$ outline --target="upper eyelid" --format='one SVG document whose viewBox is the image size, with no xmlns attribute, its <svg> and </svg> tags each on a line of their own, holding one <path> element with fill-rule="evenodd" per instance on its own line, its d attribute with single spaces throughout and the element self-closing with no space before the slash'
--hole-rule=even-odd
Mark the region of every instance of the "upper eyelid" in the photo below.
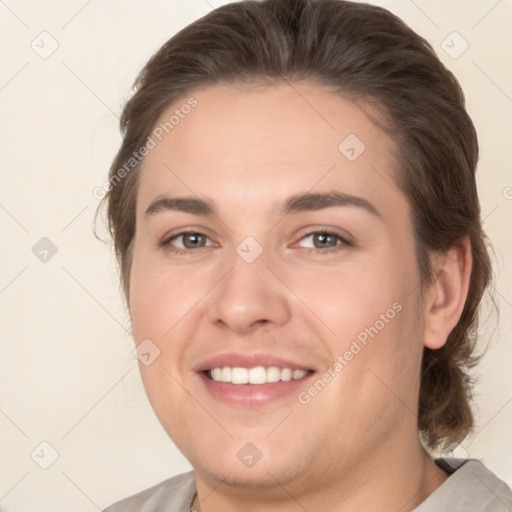
<svg viewBox="0 0 512 512">
<path fill-rule="evenodd" d="M 163 239 L 163 243 L 170 243 L 172 239 L 173 240 L 180 237 L 191 234 L 197 234 L 203 236 L 212 241 L 213 241 L 211 236 L 204 232 L 199 230 L 186 230 L 169 236 L 165 236 Z"/>
<path fill-rule="evenodd" d="M 188 234 L 199 234 L 205 236 L 210 239 L 213 237 L 209 233 L 209 231 L 203 228 L 183 227 L 179 231 L 175 232 L 170 232 L 163 235 L 162 238 L 163 241 L 169 241 L 180 236 Z"/>
</svg>

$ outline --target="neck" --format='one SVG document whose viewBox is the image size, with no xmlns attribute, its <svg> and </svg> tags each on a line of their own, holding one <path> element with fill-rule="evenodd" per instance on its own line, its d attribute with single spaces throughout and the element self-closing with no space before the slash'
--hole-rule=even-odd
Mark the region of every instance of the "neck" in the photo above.
<svg viewBox="0 0 512 512">
<path fill-rule="evenodd" d="M 192 510 L 199 512 L 233 512 L 243 510 L 249 512 L 296 512 L 298 504 L 305 510 L 329 510 L 333 512 L 359 512 L 365 510 L 378 510 L 382 512 L 411 512 L 440 486 L 449 476 L 440 469 L 422 447 L 418 440 L 414 450 L 410 445 L 401 444 L 401 449 L 371 457 L 360 458 L 369 461 L 338 473 L 336 478 L 326 479 L 326 475 L 336 475 L 329 471 L 312 473 L 303 479 L 283 485 L 274 480 L 264 487 L 241 487 L 235 483 L 220 483 L 196 472 L 198 494 L 194 501 Z"/>
</svg>

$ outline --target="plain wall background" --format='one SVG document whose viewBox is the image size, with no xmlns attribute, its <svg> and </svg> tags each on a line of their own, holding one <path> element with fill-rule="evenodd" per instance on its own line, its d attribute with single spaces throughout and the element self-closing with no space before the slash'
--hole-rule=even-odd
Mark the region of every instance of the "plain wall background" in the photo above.
<svg viewBox="0 0 512 512">
<path fill-rule="evenodd" d="M 1 174 L 0 207 L 2 262 L 0 269 L 1 352 L 0 363 L 0 500 L 14 512 L 95 511 L 116 500 L 191 468 L 160 426 L 148 404 L 139 377 L 111 250 L 93 237 L 93 218 L 98 201 L 91 192 L 106 181 L 108 169 L 121 140 L 117 125 L 122 103 L 129 95 L 134 78 L 147 59 L 176 31 L 223 3 L 215 0 L 131 1 L 86 0 L 37 2 L 8 0 L 0 4 L 0 55 Z M 481 459 L 511 485 L 512 437 L 511 333 L 512 327 L 512 242 L 510 223 L 512 212 L 512 35 L 512 0 L 444 1 L 381 0 L 376 3 L 390 9 L 433 44 L 438 54 L 459 79 L 466 94 L 468 109 L 478 130 L 481 149 L 478 179 L 485 227 L 496 251 L 497 294 L 502 314 L 490 348 L 477 373 L 481 377 L 476 392 L 477 434 L 459 449 Z M 39 242 L 36 253 L 49 249 L 46 262 L 40 261 L 32 249 Z M 453 32 L 457 31 L 469 45 L 465 52 L 453 59 L 464 43 Z M 50 463 L 54 449 L 59 456 L 47 470 L 39 466 Z M 48 241 L 38 242 L 46 236 L 58 251 L 53 257 Z M 442 47 L 442 41 L 452 47 L 450 57 Z M 47 55 L 57 43 L 56 52 Z"/>
</svg>

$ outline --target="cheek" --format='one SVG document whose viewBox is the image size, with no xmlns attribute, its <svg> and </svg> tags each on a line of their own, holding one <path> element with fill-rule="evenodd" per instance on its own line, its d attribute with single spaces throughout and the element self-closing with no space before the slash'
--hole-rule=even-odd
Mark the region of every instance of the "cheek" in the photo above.
<svg viewBox="0 0 512 512">
<path fill-rule="evenodd" d="M 317 323 L 323 333 L 322 339 L 323 349 L 329 352 L 331 365 L 341 358 L 343 379 L 336 379 L 341 388 L 336 393 L 347 393 L 353 397 L 358 396 L 361 403 L 373 402 L 373 397 L 385 398 L 389 391 L 384 383 L 400 391 L 414 388 L 422 351 L 422 327 L 419 316 L 417 272 L 414 258 L 396 255 L 389 251 L 377 258 L 359 260 L 357 264 L 342 266 L 338 269 L 325 269 L 306 275 L 297 276 L 293 283 L 294 290 L 304 303 L 322 321 Z"/>
<path fill-rule="evenodd" d="M 157 414 L 162 410 L 162 419 L 171 401 L 175 404 L 187 401 L 178 383 L 189 377 L 190 367 L 186 359 L 192 340 L 197 337 L 200 323 L 208 309 L 209 292 L 218 280 L 217 273 L 205 268 L 190 269 L 185 266 L 170 265 L 160 258 L 156 258 L 146 251 L 135 249 L 130 280 L 130 309 L 133 337 L 137 345 L 147 339 L 156 346 L 155 351 L 159 356 L 149 365 L 139 364 L 142 380 L 149 398 Z"/>
<path fill-rule="evenodd" d="M 136 343 L 142 338 L 161 338 L 172 325 L 168 325 L 171 320 L 167 312 L 173 311 L 175 306 L 172 301 L 176 299 L 176 293 L 171 293 L 150 275 L 143 271 L 139 272 L 136 265 L 132 273 L 131 284 L 130 310 L 132 321 L 133 332 Z"/>
<path fill-rule="evenodd" d="M 317 318 L 318 326 L 324 325 L 325 334 L 341 339 L 351 339 L 377 322 L 379 328 L 382 322 L 381 315 L 388 313 L 385 319 L 394 318 L 397 306 L 393 309 L 395 303 L 402 304 L 406 298 L 406 294 L 412 290 L 414 270 L 405 265 L 396 265 L 389 255 L 381 254 L 380 257 L 363 258 L 335 266 L 318 266 L 298 271 L 292 271 L 286 275 L 286 282 L 303 304 L 302 311 L 310 310 Z"/>
<path fill-rule="evenodd" d="M 186 407 L 187 397 L 180 383 L 184 379 L 180 372 L 181 362 L 189 334 L 187 330 L 187 315 L 191 310 L 195 299 L 195 294 L 184 277 L 182 272 L 170 272 L 155 264 L 144 254 L 139 254 L 135 250 L 130 278 L 130 309 L 133 337 L 136 345 L 149 347 L 151 358 L 149 364 L 141 358 L 139 362 L 140 375 L 149 400 L 157 416 L 168 431 L 173 432 L 179 428 L 179 422 L 175 423 L 175 415 L 169 415 L 169 410 Z"/>
<path fill-rule="evenodd" d="M 200 274 L 184 267 L 171 267 L 142 251 L 139 255 L 136 249 L 134 256 L 130 278 L 130 309 L 133 331 L 136 342 L 148 337 L 158 339 L 168 338 L 176 326 L 184 320 L 188 316 L 205 292 L 206 283 Z"/>
</svg>

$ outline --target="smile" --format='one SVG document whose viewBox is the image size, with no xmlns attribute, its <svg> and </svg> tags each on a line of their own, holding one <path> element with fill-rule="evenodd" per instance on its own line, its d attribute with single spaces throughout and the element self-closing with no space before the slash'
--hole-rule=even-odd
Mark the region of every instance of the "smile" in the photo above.
<svg viewBox="0 0 512 512">
<path fill-rule="evenodd" d="M 308 370 L 293 370 L 290 368 L 280 368 L 276 366 L 268 366 L 270 367 L 259 366 L 251 368 L 235 367 L 227 367 L 217 367 L 207 371 L 207 377 L 216 382 L 230 383 L 235 385 L 250 384 L 260 385 L 264 384 L 280 382 L 288 382 L 292 380 L 300 380 L 308 374 Z"/>
</svg>

